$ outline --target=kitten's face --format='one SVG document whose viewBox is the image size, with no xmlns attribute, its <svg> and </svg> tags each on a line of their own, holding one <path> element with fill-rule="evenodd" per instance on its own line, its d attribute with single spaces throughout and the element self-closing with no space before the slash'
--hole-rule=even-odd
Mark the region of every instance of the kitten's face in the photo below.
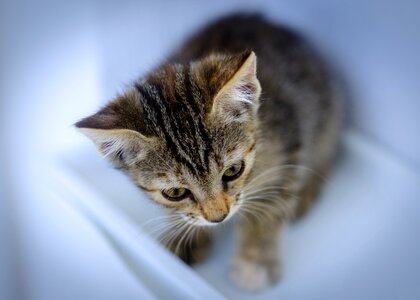
<svg viewBox="0 0 420 300">
<path fill-rule="evenodd" d="M 255 155 L 258 100 L 260 93 L 260 86 L 256 76 L 256 59 L 254 54 L 249 52 L 234 56 L 211 56 L 199 61 L 184 65 L 176 64 L 164 66 L 136 84 L 134 89 L 112 102 L 96 114 L 75 124 L 96 143 L 100 152 L 121 169 L 156 202 L 177 212 L 186 221 L 195 225 L 214 225 L 228 219 L 240 206 L 241 193 L 252 170 Z"/>
<path fill-rule="evenodd" d="M 172 156 L 170 151 L 163 143 L 145 156 L 143 163 L 130 167 L 128 173 L 133 179 L 153 200 L 162 205 L 173 209 L 180 213 L 184 220 L 196 225 L 214 225 L 230 218 L 240 206 L 240 199 L 241 193 L 252 169 L 255 155 L 255 131 L 253 126 L 243 126 L 239 124 L 232 124 L 221 128 L 217 127 L 210 131 L 210 136 L 213 141 L 213 146 L 208 155 L 208 167 L 205 171 L 195 172 Z"/>
</svg>

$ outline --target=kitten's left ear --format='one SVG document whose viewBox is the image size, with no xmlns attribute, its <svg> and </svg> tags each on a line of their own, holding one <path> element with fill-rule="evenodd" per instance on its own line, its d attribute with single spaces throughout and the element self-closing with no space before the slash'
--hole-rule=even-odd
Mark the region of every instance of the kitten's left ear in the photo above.
<svg viewBox="0 0 420 300">
<path fill-rule="evenodd" d="M 233 65 L 239 66 L 239 67 L 232 77 L 228 80 L 218 92 L 214 98 L 212 110 L 212 113 L 221 113 L 229 121 L 233 121 L 242 122 L 248 120 L 251 115 L 257 111 L 259 103 L 259 99 L 261 91 L 261 87 L 256 75 L 257 67 L 257 59 L 255 53 L 249 51 L 240 54 L 233 59 L 237 61 Z"/>
</svg>

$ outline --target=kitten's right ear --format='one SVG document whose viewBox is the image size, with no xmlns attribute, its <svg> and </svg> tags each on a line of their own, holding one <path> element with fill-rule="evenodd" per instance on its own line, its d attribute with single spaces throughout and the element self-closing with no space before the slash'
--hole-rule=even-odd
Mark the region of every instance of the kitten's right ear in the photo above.
<svg viewBox="0 0 420 300">
<path fill-rule="evenodd" d="M 139 125 L 137 120 L 142 119 L 142 111 L 136 104 L 139 102 L 132 101 L 126 96 L 122 96 L 95 114 L 79 121 L 75 125 L 83 134 L 93 141 L 101 155 L 107 158 L 118 165 L 130 165 L 140 160 L 146 153 L 153 141 L 153 137 L 148 137 L 139 132 L 136 125 Z"/>
<path fill-rule="evenodd" d="M 208 57 L 206 63 L 210 65 L 216 66 L 213 76 L 213 80 L 207 83 L 217 92 L 213 96 L 213 101 L 210 115 L 216 115 L 223 116 L 226 122 L 245 122 L 256 115 L 259 104 L 259 99 L 261 91 L 261 87 L 257 75 L 257 59 L 255 53 L 251 51 L 245 51 L 237 55 L 231 56 L 216 55 Z"/>
</svg>

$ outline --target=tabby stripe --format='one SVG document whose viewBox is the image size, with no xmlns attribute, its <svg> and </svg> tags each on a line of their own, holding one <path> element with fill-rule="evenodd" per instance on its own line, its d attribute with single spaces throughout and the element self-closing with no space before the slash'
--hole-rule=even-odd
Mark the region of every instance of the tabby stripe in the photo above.
<svg viewBox="0 0 420 300">
<path fill-rule="evenodd" d="M 190 144 L 190 140 L 186 139 L 182 142 L 180 142 L 179 137 L 183 137 L 179 130 L 182 127 L 173 119 L 167 118 L 166 123 L 166 128 L 173 141 L 176 145 L 178 149 L 178 153 L 182 156 L 190 163 L 187 165 L 195 175 L 197 171 L 202 171 L 203 168 L 200 163 L 194 162 L 195 152 L 191 149 L 196 147 L 193 145 L 187 146 L 187 143 Z M 156 95 L 157 100 L 160 101 L 162 112 L 168 116 L 169 116 L 169 112 L 173 114 L 171 108 L 167 106 L 167 103 L 163 100 L 164 98 L 162 90 L 154 88 Z M 185 128 L 185 130 L 189 130 L 191 128 Z M 194 168 L 190 168 L 191 164 Z M 175 131 L 174 133 L 173 128 Z"/>
<path fill-rule="evenodd" d="M 157 89 L 153 85 L 151 88 L 154 93 L 155 99 L 159 106 L 161 112 L 163 116 L 167 116 L 162 118 L 166 135 L 168 139 L 172 141 L 172 148 L 175 152 L 178 157 L 182 157 L 182 161 L 186 162 L 186 166 L 194 173 L 196 173 L 197 165 L 193 161 L 189 155 L 185 152 L 177 137 L 181 136 L 178 130 L 178 124 L 174 124 L 172 119 L 170 120 L 168 112 L 169 109 L 163 99 L 164 99 L 162 91 Z M 175 132 L 171 129 L 176 129 L 176 134 Z"/>
<path fill-rule="evenodd" d="M 208 170 L 209 166 L 209 155 L 212 148 L 212 141 L 209 136 L 205 127 L 202 116 L 205 110 L 199 108 L 197 104 L 204 101 L 201 99 L 197 99 L 196 95 L 201 95 L 201 93 L 193 92 L 193 84 L 190 73 L 191 71 L 189 65 L 185 65 L 184 70 L 184 82 L 187 94 L 186 97 L 192 100 L 191 104 L 194 111 L 198 123 L 198 127 L 200 132 L 200 136 L 205 145 L 203 154 L 205 162 L 205 165 Z"/>
<path fill-rule="evenodd" d="M 171 137 L 167 131 L 162 127 L 165 123 L 162 115 L 162 111 L 161 107 L 153 109 L 151 108 L 157 104 L 157 101 L 153 101 L 150 94 L 139 84 L 134 85 L 139 93 L 140 93 L 144 100 L 144 106 L 146 111 L 150 111 L 155 118 L 156 121 L 154 126 L 159 127 L 159 131 L 163 136 L 168 147 L 175 157 L 179 161 L 186 165 L 189 169 L 195 171 L 194 166 L 190 164 L 189 160 L 186 160 L 177 150 L 175 145 L 175 141 Z"/>
<path fill-rule="evenodd" d="M 204 155 L 205 143 L 200 133 L 200 126 L 199 122 L 200 116 L 198 112 L 194 110 L 184 91 L 186 87 L 188 91 L 188 87 L 185 83 L 185 75 L 184 77 L 185 72 L 188 72 L 187 65 L 182 68 L 183 69 L 178 70 L 177 74 L 178 76 L 177 81 L 176 92 L 180 97 L 183 103 L 187 109 L 189 114 L 187 121 L 190 125 L 190 127 L 195 129 L 194 135 L 195 137 L 194 141 L 196 145 L 194 148 L 199 150 L 199 156 L 201 160 L 200 163 L 205 171 L 209 170 L 208 169 L 207 157 Z"/>
<path fill-rule="evenodd" d="M 255 149 L 256 143 L 256 141 L 254 141 L 250 147 L 246 150 L 246 154 L 250 153 L 251 152 Z"/>
<path fill-rule="evenodd" d="M 158 121 L 158 117 L 155 109 L 152 108 L 149 102 L 150 102 L 146 95 L 146 94 L 142 87 L 139 83 L 135 83 L 135 87 L 137 91 L 145 101 L 142 102 L 145 115 L 144 116 L 147 121 L 148 119 L 148 129 L 152 131 L 154 133 L 159 136 L 163 136 L 161 128 L 157 125 L 161 123 Z"/>
</svg>

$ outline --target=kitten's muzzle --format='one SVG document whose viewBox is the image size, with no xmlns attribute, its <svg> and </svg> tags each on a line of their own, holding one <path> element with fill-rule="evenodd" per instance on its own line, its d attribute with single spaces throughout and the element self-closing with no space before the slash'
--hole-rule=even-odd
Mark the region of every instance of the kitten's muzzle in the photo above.
<svg viewBox="0 0 420 300">
<path fill-rule="evenodd" d="M 208 220 L 209 222 L 214 223 L 219 223 L 226 219 L 226 218 L 228 215 L 228 213 L 225 213 L 225 214 L 217 218 L 212 220 Z"/>
<path fill-rule="evenodd" d="M 210 223 L 216 224 L 222 222 L 228 217 L 232 200 L 228 195 L 222 192 L 218 194 L 210 196 L 207 200 L 200 204 L 201 212 L 204 219 Z"/>
</svg>

